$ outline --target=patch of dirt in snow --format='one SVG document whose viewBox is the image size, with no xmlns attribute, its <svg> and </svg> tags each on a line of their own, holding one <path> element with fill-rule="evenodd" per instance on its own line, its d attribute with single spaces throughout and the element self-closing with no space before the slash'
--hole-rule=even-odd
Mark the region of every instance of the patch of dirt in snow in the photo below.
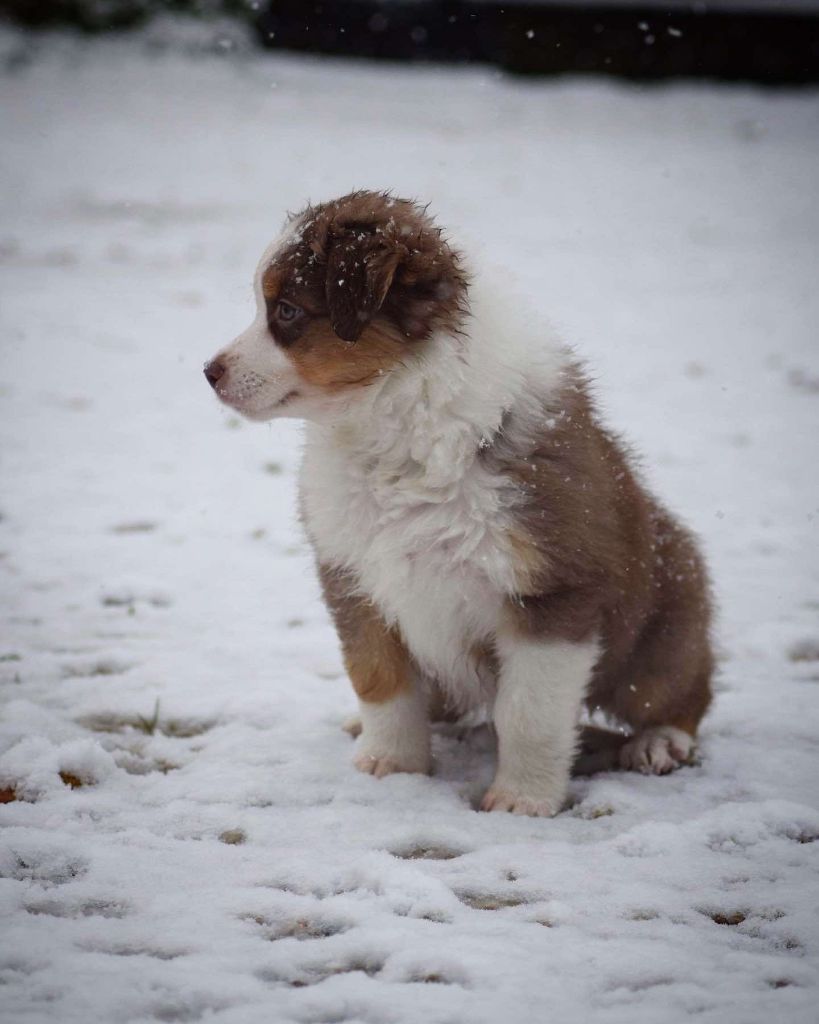
<svg viewBox="0 0 819 1024">
<path fill-rule="evenodd" d="M 815 480 L 816 387 L 817 95 L 698 85 L 646 91 L 589 81 L 512 84 L 487 71 L 373 67 L 252 54 L 221 59 L 148 46 L 144 36 L 92 41 L 53 35 L 31 45 L 6 32 L 3 52 L 26 52 L 4 70 L 3 302 L 0 431 L 5 471 L 0 532 L 0 908 L 0 975 L 6 1019 L 82 1024 L 90 1020 L 488 1024 L 554 1019 L 597 1023 L 693 1019 L 733 1024 L 812 1023 L 819 994 L 819 805 L 816 770 L 819 569 Z M 358 186 L 381 185 L 429 199 L 452 234 L 500 261 L 591 362 L 607 418 L 641 450 L 651 483 L 704 539 L 721 611 L 719 697 L 703 728 L 698 762 L 664 778 L 618 773 L 573 779 L 566 811 L 549 821 L 475 812 L 494 769 L 488 731 L 436 730 L 434 776 L 373 779 L 350 768 L 351 742 L 339 726 L 355 708 L 296 515 L 297 424 L 247 425 L 218 407 L 202 379 L 201 364 L 251 319 L 251 271 L 287 209 Z"/>
</svg>

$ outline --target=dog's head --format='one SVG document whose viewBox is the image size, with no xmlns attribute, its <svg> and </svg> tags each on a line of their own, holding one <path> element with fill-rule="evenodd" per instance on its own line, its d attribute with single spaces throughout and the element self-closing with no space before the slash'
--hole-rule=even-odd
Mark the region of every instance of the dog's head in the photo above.
<svg viewBox="0 0 819 1024">
<path fill-rule="evenodd" d="M 264 420 L 279 416 L 320 417 L 361 388 L 380 380 L 405 359 L 409 348 L 426 344 L 439 332 L 457 333 L 466 314 L 466 279 L 458 254 L 451 249 L 426 211 L 416 204 L 381 193 L 360 191 L 308 209 L 288 220 L 281 238 L 265 252 L 254 279 L 258 314 L 252 325 L 205 365 L 205 375 L 221 400 L 250 419 Z"/>
</svg>

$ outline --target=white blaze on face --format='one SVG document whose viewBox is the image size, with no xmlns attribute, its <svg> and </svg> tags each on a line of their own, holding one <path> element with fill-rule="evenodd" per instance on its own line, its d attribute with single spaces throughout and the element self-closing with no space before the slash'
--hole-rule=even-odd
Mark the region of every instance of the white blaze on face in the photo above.
<svg viewBox="0 0 819 1024">
<path fill-rule="evenodd" d="M 249 418 L 263 420 L 285 413 L 285 406 L 299 395 L 302 383 L 295 366 L 281 347 L 276 344 L 271 336 L 265 319 L 257 317 L 253 324 L 219 354 L 218 359 L 227 368 L 224 377 L 217 383 L 216 391 L 221 400 Z"/>
<path fill-rule="evenodd" d="M 254 289 L 257 311 L 253 323 L 215 356 L 213 361 L 221 363 L 225 372 L 215 386 L 216 393 L 223 402 L 250 419 L 265 420 L 278 416 L 304 416 L 303 401 L 313 395 L 314 389 L 302 380 L 294 363 L 270 333 L 262 284 L 262 275 L 288 236 L 284 235 L 267 248 L 257 268 L 254 280 Z"/>
</svg>

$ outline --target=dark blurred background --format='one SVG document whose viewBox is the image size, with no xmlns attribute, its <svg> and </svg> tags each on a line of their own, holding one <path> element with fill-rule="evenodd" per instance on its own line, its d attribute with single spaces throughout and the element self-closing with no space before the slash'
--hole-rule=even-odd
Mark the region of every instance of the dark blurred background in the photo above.
<svg viewBox="0 0 819 1024">
<path fill-rule="evenodd" d="M 159 14 L 174 13 L 217 23 L 229 18 L 248 24 L 261 47 L 385 60 L 493 64 L 518 74 L 596 73 L 644 79 L 683 77 L 754 81 L 771 84 L 799 84 L 819 81 L 819 0 L 596 0 L 590 3 L 577 0 L 353 0 L 45 0 L 0 0 L 0 12 L 8 20 L 38 29 L 64 25 L 90 32 L 121 30 L 146 23 Z"/>
</svg>

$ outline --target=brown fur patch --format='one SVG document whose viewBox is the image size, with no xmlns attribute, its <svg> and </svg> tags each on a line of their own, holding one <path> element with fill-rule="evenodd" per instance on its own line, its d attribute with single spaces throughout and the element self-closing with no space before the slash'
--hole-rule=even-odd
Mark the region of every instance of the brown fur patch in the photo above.
<svg viewBox="0 0 819 1024">
<path fill-rule="evenodd" d="M 266 301 L 272 301 L 278 299 L 282 291 L 282 287 L 287 278 L 285 268 L 276 264 L 272 264 L 264 270 L 262 277 L 262 289 L 263 295 Z"/>
<path fill-rule="evenodd" d="M 326 320 L 319 319 L 309 324 L 297 344 L 290 349 L 288 354 L 298 368 L 300 375 L 306 382 L 329 391 L 335 391 L 356 385 L 366 386 L 401 361 L 404 354 L 404 345 L 385 325 L 374 323 L 365 328 L 357 344 L 352 346 L 338 338 Z"/>
<path fill-rule="evenodd" d="M 547 561 L 545 553 L 525 530 L 513 530 L 508 533 L 508 539 L 512 552 L 515 581 L 518 592 L 526 594 L 532 592 L 537 586 L 537 581 L 542 578 L 546 570 Z"/>
<path fill-rule="evenodd" d="M 706 572 L 694 540 L 642 487 L 621 444 L 598 424 L 582 373 L 573 367 L 556 402 L 543 418 L 550 424 L 525 446 L 502 440 L 481 454 L 495 469 L 519 480 L 523 497 L 518 530 L 511 539 L 519 562 L 520 593 L 508 602 L 507 613 L 515 629 L 528 635 L 559 637 L 578 642 L 599 634 L 602 653 L 586 699 L 591 707 L 600 708 L 637 730 L 655 725 L 672 725 L 693 734 L 711 699 L 710 680 L 713 664 L 709 633 L 710 603 Z M 508 439 L 516 435 L 513 421 L 504 433 Z"/>
<path fill-rule="evenodd" d="M 367 702 L 381 703 L 411 689 L 412 681 L 410 657 L 397 632 L 387 626 L 373 604 L 356 592 L 354 579 L 351 574 L 319 564 L 319 573 L 325 598 L 334 620 L 341 644 L 345 665 L 358 697 Z"/>
<path fill-rule="evenodd" d="M 358 191 L 328 203 L 310 206 L 290 221 L 291 237 L 263 273 L 262 284 L 272 337 L 296 356 L 307 338 L 316 346 L 322 341 L 348 342 L 347 348 L 328 349 L 328 357 L 341 363 L 343 352 L 352 361 L 358 348 L 383 349 L 385 337 L 404 344 L 428 339 L 438 328 L 457 332 L 466 314 L 466 279 L 459 254 L 452 249 L 426 210 L 411 202 L 382 193 Z M 293 322 L 281 322 L 276 311 L 281 301 L 297 306 L 304 314 Z M 366 330 L 371 325 L 379 327 L 375 332 Z"/>
</svg>

